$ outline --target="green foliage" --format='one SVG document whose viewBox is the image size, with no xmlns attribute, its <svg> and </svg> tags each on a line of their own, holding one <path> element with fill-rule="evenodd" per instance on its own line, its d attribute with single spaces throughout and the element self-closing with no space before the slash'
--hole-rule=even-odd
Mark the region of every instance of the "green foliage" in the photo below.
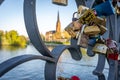
<svg viewBox="0 0 120 80">
<path fill-rule="evenodd" d="M 57 44 L 64 44 L 62 42 L 52 41 L 45 41 L 45 43 Z"/>
<path fill-rule="evenodd" d="M 25 47 L 27 44 L 27 39 L 23 36 L 18 36 L 20 35 L 16 32 L 18 31 L 12 30 L 8 32 L 6 31 L 3 37 L 2 38 L 2 43 L 1 41 L 2 45 L 6 45 L 17 46 Z"/>
<path fill-rule="evenodd" d="M 18 35 L 17 31 L 12 30 L 8 32 L 7 31 L 5 35 L 7 36 L 5 36 L 9 43 L 12 45 L 15 43 L 16 43 L 16 38 L 17 40 Z"/>
<path fill-rule="evenodd" d="M 43 41 L 45 41 L 45 36 L 41 33 L 40 35 Z"/>
<path fill-rule="evenodd" d="M 2 37 L 4 33 L 1 29 L 0 31 L 0 47 L 2 44 Z"/>
</svg>

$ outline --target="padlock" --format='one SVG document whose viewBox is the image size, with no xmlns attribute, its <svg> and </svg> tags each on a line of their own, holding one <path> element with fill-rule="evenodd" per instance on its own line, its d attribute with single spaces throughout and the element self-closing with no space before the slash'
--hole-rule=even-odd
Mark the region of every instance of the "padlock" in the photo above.
<svg viewBox="0 0 120 80">
<path fill-rule="evenodd" d="M 66 30 L 69 34 L 69 36 L 70 34 L 72 38 L 76 38 L 78 33 L 79 32 L 82 25 L 82 24 L 79 23 L 77 17 L 76 19 L 75 14 L 77 14 L 77 12 L 74 12 L 73 15 L 72 22 L 65 28 L 65 32 Z"/>
<path fill-rule="evenodd" d="M 80 44 L 76 44 L 84 48 L 87 48 L 88 44 L 89 38 L 87 35 L 83 34 L 82 33 L 81 37 L 80 42 L 78 38 L 78 42 Z"/>
<path fill-rule="evenodd" d="M 100 28 L 97 26 L 93 26 L 95 25 L 91 26 L 86 26 L 84 30 L 84 33 L 89 36 L 91 36 L 98 35 L 100 32 Z"/>
<path fill-rule="evenodd" d="M 110 39 L 106 39 L 106 44 L 108 48 L 109 48 L 107 53 L 109 54 L 113 53 L 117 53 L 118 51 L 117 46 L 117 42 L 109 38 Z"/>
<path fill-rule="evenodd" d="M 74 21 L 72 22 L 73 26 L 73 30 L 76 31 L 80 31 L 82 26 L 82 23 L 81 25 L 77 19 L 76 21 Z"/>
<path fill-rule="evenodd" d="M 95 53 L 101 53 L 106 55 L 108 47 L 106 46 L 105 41 L 105 40 L 100 37 L 100 39 L 98 39 L 98 40 L 93 48 L 92 52 L 93 51 Z"/>
<path fill-rule="evenodd" d="M 111 0 L 106 0 L 106 1 L 94 7 L 94 8 L 96 11 L 98 16 L 109 16 L 115 14 L 115 10 L 111 2 Z"/>
<path fill-rule="evenodd" d="M 52 4 L 53 3 L 58 5 L 67 6 L 68 2 L 68 0 L 52 0 Z"/>
<path fill-rule="evenodd" d="M 114 60 L 118 60 L 119 53 L 117 45 L 117 42 L 111 39 L 107 39 L 106 42 L 107 47 L 108 46 L 107 54 L 107 58 L 110 59 Z"/>
<path fill-rule="evenodd" d="M 89 8 L 85 6 L 81 5 L 78 7 L 78 15 L 79 19 L 82 15 L 83 14 L 85 14 L 83 13 L 89 9 Z"/>
<path fill-rule="evenodd" d="M 118 60 L 118 58 L 119 54 L 117 53 L 113 53 L 115 54 L 108 54 L 107 57 L 108 59 L 117 60 Z"/>
<path fill-rule="evenodd" d="M 96 43 L 95 46 L 94 46 L 92 51 L 95 53 L 99 53 L 106 54 L 107 50 L 107 46 L 104 44 Z"/>
<path fill-rule="evenodd" d="M 95 20 L 96 16 L 93 10 L 89 9 L 90 10 L 86 10 L 79 19 L 79 21 L 80 23 L 89 25 L 90 24 Z"/>
<path fill-rule="evenodd" d="M 73 24 L 71 22 L 65 29 L 65 31 L 67 31 L 69 35 L 73 38 L 76 38 L 76 34 L 77 34 L 73 29 Z"/>
<path fill-rule="evenodd" d="M 98 25 L 100 30 L 100 33 L 98 34 L 103 35 L 107 30 L 107 28 L 106 27 L 102 25 Z"/>
<path fill-rule="evenodd" d="M 106 19 L 101 17 L 98 17 L 98 16 L 94 19 L 93 23 L 97 25 L 101 25 L 106 26 Z"/>
<path fill-rule="evenodd" d="M 72 19 L 73 29 L 75 31 L 77 31 L 81 29 L 82 25 L 83 24 L 79 23 L 78 18 L 74 16 L 78 14 L 79 13 L 75 12 L 74 11 Z"/>
<path fill-rule="evenodd" d="M 115 7 L 116 11 L 117 14 L 120 15 L 120 1 L 118 0 L 117 2 L 117 6 Z"/>
<path fill-rule="evenodd" d="M 85 48 L 89 45 L 88 44 L 89 37 L 83 33 L 84 29 L 86 25 L 83 25 L 82 28 L 78 34 L 78 35 L 77 39 L 78 37 L 77 45 L 78 45 Z"/>
<path fill-rule="evenodd" d="M 116 48 L 117 50 L 117 42 L 109 38 L 109 39 L 106 40 L 106 45 L 110 48 Z"/>
<path fill-rule="evenodd" d="M 116 12 L 119 16 L 120 14 L 120 7 L 116 7 L 115 10 L 116 8 Z"/>
<path fill-rule="evenodd" d="M 65 80 L 65 78 L 61 76 L 60 77 L 59 75 L 57 80 Z"/>
<path fill-rule="evenodd" d="M 78 20 L 78 18 L 74 16 L 78 13 L 76 12 L 74 12 L 72 17 L 72 21 L 74 21 Z"/>
<path fill-rule="evenodd" d="M 107 51 L 107 58 L 110 59 L 114 60 L 118 60 L 119 53 L 115 51 L 114 50 L 109 48 Z"/>
</svg>

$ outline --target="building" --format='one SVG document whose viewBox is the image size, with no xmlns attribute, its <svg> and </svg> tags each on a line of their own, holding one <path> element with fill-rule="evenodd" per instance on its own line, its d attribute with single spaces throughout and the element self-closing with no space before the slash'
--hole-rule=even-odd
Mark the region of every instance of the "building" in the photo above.
<svg viewBox="0 0 120 80">
<path fill-rule="evenodd" d="M 59 16 L 59 12 L 58 12 L 56 26 L 56 30 L 53 30 L 46 32 L 45 37 L 45 41 L 50 41 L 61 42 L 65 42 L 69 40 L 70 39 L 70 35 L 65 31 L 61 31 L 61 24 Z"/>
</svg>

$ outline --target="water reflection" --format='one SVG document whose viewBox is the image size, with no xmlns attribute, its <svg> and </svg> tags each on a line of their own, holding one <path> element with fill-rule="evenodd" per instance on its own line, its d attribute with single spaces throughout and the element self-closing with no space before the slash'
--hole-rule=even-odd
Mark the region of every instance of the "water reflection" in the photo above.
<svg viewBox="0 0 120 80">
<path fill-rule="evenodd" d="M 19 47 L 15 46 L 17 47 L 13 46 L 1 46 L 0 48 L 1 50 L 14 51 L 21 49 L 27 48 L 25 47 Z"/>
<path fill-rule="evenodd" d="M 97 80 L 97 77 L 93 75 L 92 76 L 92 72 L 95 68 L 97 64 L 97 59 L 98 59 L 97 55 L 93 57 L 89 57 L 87 56 L 85 51 L 87 50 L 82 50 L 83 52 L 83 58 L 79 61 L 74 60 L 72 59 L 70 54 L 68 50 L 65 50 L 62 55 L 61 55 L 57 65 L 57 71 L 56 69 L 57 73 L 56 71 L 57 76 L 60 76 L 69 77 L 69 78 L 74 75 L 78 76 L 82 79 L 80 80 Z M 34 61 L 30 61 L 22 64 L 18 66 L 9 72 L 5 74 L 1 79 L 0 77 L 0 80 L 44 80 L 44 71 L 45 61 L 39 60 L 32 60 Z M 27 46 L 29 47 L 23 48 L 15 48 L 15 51 L 14 48 L 7 49 L 5 48 L 0 49 L 0 62 L 2 62 L 12 57 L 19 56 L 17 55 L 29 54 L 33 54 L 40 55 L 40 53 L 31 45 Z M 105 70 L 104 71 L 104 72 L 106 75 L 107 78 L 108 69 L 108 65 L 107 65 Z M 48 47 L 50 51 L 54 48 L 51 46 L 52 47 Z M 8 46 L 7 48 L 9 48 Z"/>
</svg>

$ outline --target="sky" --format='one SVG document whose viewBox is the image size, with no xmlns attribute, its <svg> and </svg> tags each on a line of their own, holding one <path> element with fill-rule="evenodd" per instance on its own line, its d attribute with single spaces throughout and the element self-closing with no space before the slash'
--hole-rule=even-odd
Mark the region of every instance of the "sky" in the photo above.
<svg viewBox="0 0 120 80">
<path fill-rule="evenodd" d="M 55 30 L 56 28 L 57 14 L 59 10 L 60 22 L 61 20 L 61 27 L 63 31 L 64 29 L 72 20 L 72 15 L 76 10 L 77 12 L 77 8 L 76 5 L 75 0 L 68 0 L 68 6 L 60 6 L 53 4 L 52 5 L 52 0 L 36 0 L 36 8 L 37 22 L 39 30 L 40 33 L 45 34 L 46 31 Z M 26 31 L 25 26 L 23 15 L 23 4 L 24 0 L 5 0 L 2 4 L 1 6 L 0 4 L 0 30 L 8 31 L 12 30 L 16 30 L 20 35 L 23 35 L 28 36 Z"/>
</svg>

